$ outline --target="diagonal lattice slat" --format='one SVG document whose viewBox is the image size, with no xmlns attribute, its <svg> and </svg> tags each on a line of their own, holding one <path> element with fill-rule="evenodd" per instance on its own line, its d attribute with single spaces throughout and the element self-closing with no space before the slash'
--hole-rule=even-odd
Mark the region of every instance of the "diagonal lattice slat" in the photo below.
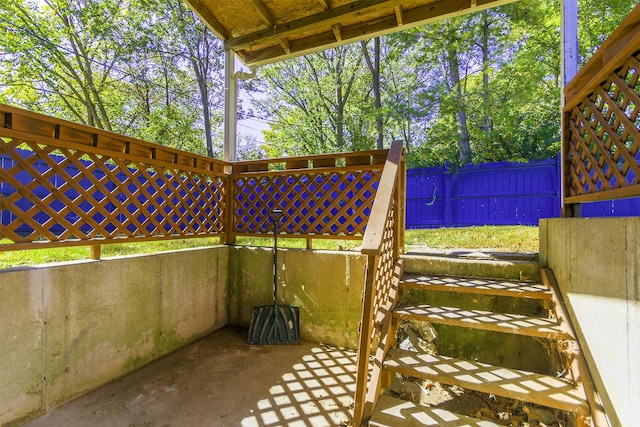
<svg viewBox="0 0 640 427">
<path fill-rule="evenodd" d="M 638 94 L 640 73 L 640 52 L 636 52 L 619 68 L 567 113 L 568 121 L 567 125 L 568 143 L 566 149 L 568 198 L 592 195 L 598 193 L 616 192 L 621 196 L 630 196 L 640 194 L 640 103 L 640 98 Z"/>
<path fill-rule="evenodd" d="M 349 167 L 324 170 L 290 171 L 286 174 L 272 172 L 239 174 L 233 176 L 234 195 L 233 208 L 234 220 L 233 231 L 238 234 L 266 234 L 272 230 L 267 213 L 274 209 L 282 209 L 284 215 L 281 230 L 284 235 L 317 236 L 340 236 L 344 238 L 362 238 L 371 209 L 381 174 L 380 166 L 369 166 L 359 168 Z"/>
<path fill-rule="evenodd" d="M 377 267 L 375 271 L 374 286 L 375 291 L 373 302 L 373 317 L 372 319 L 375 323 L 372 329 L 372 338 L 374 338 L 376 333 L 380 330 L 375 326 L 380 326 L 384 317 L 389 309 L 389 305 L 394 303 L 391 299 L 394 283 L 393 278 L 396 260 L 394 258 L 394 223 L 395 219 L 394 202 L 387 213 L 387 217 L 385 222 L 382 243 L 380 253 L 377 260 Z"/>
<path fill-rule="evenodd" d="M 0 180 L 5 184 L 0 203 L 4 215 L 10 215 L 10 221 L 4 221 L 0 229 L 0 237 L 19 244 L 38 242 L 61 242 L 98 239 L 103 240 L 201 236 L 218 235 L 224 232 L 223 224 L 225 201 L 224 174 L 207 170 L 196 171 L 149 160 L 127 160 L 102 152 L 56 147 L 18 138 L 5 138 L 0 143 L 0 153 L 13 160 L 0 167 Z"/>
</svg>

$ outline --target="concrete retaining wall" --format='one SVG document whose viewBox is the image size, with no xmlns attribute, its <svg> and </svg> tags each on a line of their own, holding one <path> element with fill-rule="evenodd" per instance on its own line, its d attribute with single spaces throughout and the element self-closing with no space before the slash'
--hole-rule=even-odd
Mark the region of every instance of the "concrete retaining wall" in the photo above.
<svg viewBox="0 0 640 427">
<path fill-rule="evenodd" d="M 366 258 L 358 253 L 288 249 L 279 249 L 278 256 L 278 304 L 300 306 L 301 338 L 308 341 L 319 342 L 346 348 L 357 348 L 358 338 L 358 325 L 361 314 L 361 298 L 364 287 Z M 231 324 L 247 327 L 250 323 L 251 309 L 255 306 L 273 304 L 273 275 L 272 271 L 273 259 L 272 250 L 267 248 L 233 247 L 230 253 L 230 305 L 229 320 Z"/>
<path fill-rule="evenodd" d="M 640 353 L 640 217 L 627 218 L 595 219 L 556 219 L 542 220 L 540 224 L 540 261 L 553 269 L 574 324 L 597 387 L 603 398 L 607 412 L 614 426 L 631 426 L 637 423 L 637 405 L 640 400 L 640 365 L 637 358 Z"/>
<path fill-rule="evenodd" d="M 227 295 L 227 274 L 229 247 L 215 247 L 149 255 L 7 270 L 0 273 L 0 425 L 19 424 L 141 366 L 221 327 L 228 323 Z"/>
<path fill-rule="evenodd" d="M 272 250 L 265 248 L 235 247 L 220 246 L 147 255 L 5 270 L 0 272 L 0 425 L 16 425 L 104 384 L 228 324 L 248 326 L 252 306 L 272 304 Z M 279 303 L 300 306 L 302 339 L 350 348 L 357 347 L 365 264 L 365 258 L 357 253 L 281 249 L 279 253 Z"/>
</svg>

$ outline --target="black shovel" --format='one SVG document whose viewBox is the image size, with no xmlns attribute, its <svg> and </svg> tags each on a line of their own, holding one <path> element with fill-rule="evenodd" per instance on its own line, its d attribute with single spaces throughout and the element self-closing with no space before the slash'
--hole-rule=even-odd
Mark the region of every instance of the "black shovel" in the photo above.
<svg viewBox="0 0 640 427">
<path fill-rule="evenodd" d="M 277 245 L 278 225 L 283 215 L 281 210 L 272 210 L 269 214 L 269 218 L 274 224 L 274 258 L 273 271 L 273 305 L 254 307 L 252 311 L 249 333 L 248 344 L 252 345 L 267 344 L 288 344 L 299 343 L 300 339 L 299 326 L 299 307 L 291 306 L 277 305 Z"/>
</svg>

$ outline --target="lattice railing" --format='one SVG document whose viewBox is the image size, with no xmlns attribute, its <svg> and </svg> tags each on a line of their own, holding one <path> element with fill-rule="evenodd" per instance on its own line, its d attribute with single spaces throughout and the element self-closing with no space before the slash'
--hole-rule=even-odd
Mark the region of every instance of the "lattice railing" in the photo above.
<svg viewBox="0 0 640 427">
<path fill-rule="evenodd" d="M 362 237 L 370 213 L 380 174 L 380 169 L 356 170 L 347 170 L 343 169 L 324 172 L 295 172 L 253 173 L 233 176 L 234 192 L 234 218 L 233 231 L 237 235 L 270 233 L 271 229 L 267 213 L 273 209 L 282 209 L 284 214 L 281 230 L 287 236 L 337 236 L 343 238 Z"/>
<path fill-rule="evenodd" d="M 0 226 L 0 240 L 7 240 L 14 245 L 0 245 L 0 250 L 91 242 L 109 242 L 131 239 L 137 240 L 220 235 L 224 232 L 224 218 L 226 199 L 224 164 L 208 158 L 183 152 L 6 106 L 0 104 L 0 154 L 4 157 L 0 175 L 2 190 L 0 198 L 3 220 Z"/>
<path fill-rule="evenodd" d="M 284 211 L 281 237 L 307 237 L 309 247 L 311 238 L 363 239 L 388 150 L 336 154 L 232 163 L 222 162 L 0 104 L 0 242 L 0 251 L 63 245 L 91 245 L 95 247 L 102 243 L 193 237 L 221 236 L 229 244 L 239 235 L 264 236 L 272 232 L 268 219 L 268 211 L 278 208 Z"/>
<path fill-rule="evenodd" d="M 564 158 L 565 170 L 564 174 L 565 204 L 570 204 L 617 198 L 640 196 L 640 38 L 640 5 L 629 16 L 604 44 L 574 80 L 565 89 L 566 105 L 565 109 Z"/>
<path fill-rule="evenodd" d="M 406 173 L 402 143 L 396 141 L 390 149 L 372 211 L 371 218 L 364 237 L 362 253 L 367 256 L 367 264 L 365 288 L 363 296 L 363 307 L 360 328 L 360 338 L 354 412 L 354 425 L 358 426 L 367 421 L 378 398 L 382 382 L 382 364 L 386 354 L 392 346 L 395 338 L 391 323 L 393 309 L 396 303 L 397 290 L 402 271 L 402 264 L 399 258 L 403 246 L 405 177 Z M 370 355 L 374 353 L 372 372 L 369 376 Z"/>
<path fill-rule="evenodd" d="M 369 217 L 380 178 L 386 150 L 326 156 L 304 157 L 234 164 L 233 183 L 233 235 L 264 235 L 272 231 L 267 212 L 273 209 L 280 209 L 284 212 L 281 232 L 284 237 L 362 238 Z M 273 170 L 284 166 L 286 170 Z"/>
</svg>

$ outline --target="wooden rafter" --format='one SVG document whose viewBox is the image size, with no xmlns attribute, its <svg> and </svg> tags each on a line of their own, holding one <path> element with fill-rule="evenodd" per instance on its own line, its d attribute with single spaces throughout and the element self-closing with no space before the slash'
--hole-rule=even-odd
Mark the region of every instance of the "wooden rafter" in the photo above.
<svg viewBox="0 0 640 427">
<path fill-rule="evenodd" d="M 401 6 L 397 6 L 396 5 L 395 10 L 396 19 L 398 26 L 402 26 L 404 22 L 403 15 L 403 9 Z"/>
<path fill-rule="evenodd" d="M 212 12 L 201 0 L 184 0 L 193 10 L 200 18 L 209 28 L 211 30 L 222 39 L 227 39 L 230 37 L 230 33 L 225 26 L 221 24 L 221 23 Z"/>
<path fill-rule="evenodd" d="M 342 41 L 341 26 L 338 24 L 331 26 L 334 35 L 336 39 L 338 42 Z"/>
<path fill-rule="evenodd" d="M 225 41 L 225 47 L 235 50 L 239 50 L 249 48 L 260 44 L 267 43 L 282 37 L 287 37 L 299 32 L 312 32 L 316 30 L 333 26 L 361 14 L 381 12 L 391 7 L 400 6 L 411 2 L 414 0 L 358 0 L 358 1 L 324 11 L 320 13 L 302 18 L 283 24 Z"/>
<path fill-rule="evenodd" d="M 262 19 L 267 25 L 271 26 L 275 25 L 276 21 L 272 14 L 266 6 L 261 0 L 251 0 L 254 6 Z"/>
<path fill-rule="evenodd" d="M 246 0 L 235 2 L 223 2 L 212 0 L 185 0 L 216 34 L 224 39 L 225 49 L 234 51 L 246 65 L 257 66 L 386 34 L 435 21 L 513 2 L 518 0 L 344 0 L 333 2 L 329 0 Z"/>
</svg>

